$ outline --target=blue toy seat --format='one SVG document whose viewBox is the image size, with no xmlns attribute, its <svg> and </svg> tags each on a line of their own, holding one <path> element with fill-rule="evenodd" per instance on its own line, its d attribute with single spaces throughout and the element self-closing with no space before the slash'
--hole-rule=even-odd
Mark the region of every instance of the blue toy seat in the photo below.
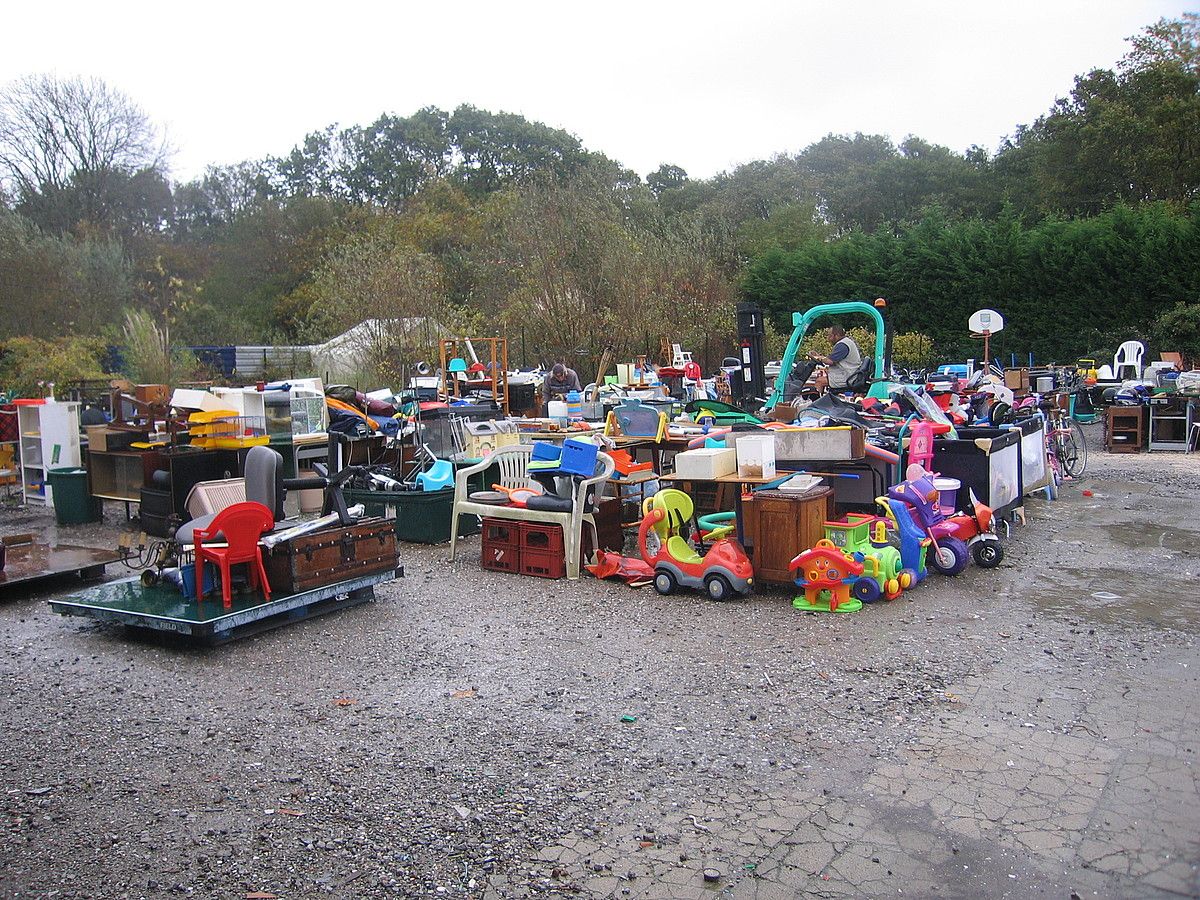
<svg viewBox="0 0 1200 900">
<path fill-rule="evenodd" d="M 434 491 L 453 486 L 455 474 L 453 463 L 445 460 L 436 460 L 429 470 L 419 473 L 416 481 L 423 491 Z"/>
</svg>

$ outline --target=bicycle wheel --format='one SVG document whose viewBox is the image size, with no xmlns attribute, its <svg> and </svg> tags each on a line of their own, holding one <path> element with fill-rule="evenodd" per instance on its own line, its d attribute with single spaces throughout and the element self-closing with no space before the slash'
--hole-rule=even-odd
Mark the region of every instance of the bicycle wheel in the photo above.
<svg viewBox="0 0 1200 900">
<path fill-rule="evenodd" d="M 1072 419 L 1068 418 L 1059 434 L 1059 450 L 1063 471 L 1071 477 L 1081 477 L 1086 470 L 1087 458 L 1087 445 L 1085 436 L 1079 423 Z"/>
</svg>

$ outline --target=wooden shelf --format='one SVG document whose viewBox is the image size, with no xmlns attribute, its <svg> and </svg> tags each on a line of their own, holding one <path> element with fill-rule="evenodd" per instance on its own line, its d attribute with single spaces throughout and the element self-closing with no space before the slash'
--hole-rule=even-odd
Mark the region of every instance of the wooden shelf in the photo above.
<svg viewBox="0 0 1200 900">
<path fill-rule="evenodd" d="M 128 502 L 140 502 L 140 489 L 145 483 L 145 453 L 138 451 L 91 451 L 88 456 L 88 464 L 91 495 L 98 498 Z"/>
<path fill-rule="evenodd" d="M 1108 452 L 1118 453 L 1125 452 L 1140 452 L 1145 448 L 1146 410 L 1144 406 L 1131 406 L 1127 407 L 1109 406 L 1106 413 L 1105 446 Z"/>
</svg>

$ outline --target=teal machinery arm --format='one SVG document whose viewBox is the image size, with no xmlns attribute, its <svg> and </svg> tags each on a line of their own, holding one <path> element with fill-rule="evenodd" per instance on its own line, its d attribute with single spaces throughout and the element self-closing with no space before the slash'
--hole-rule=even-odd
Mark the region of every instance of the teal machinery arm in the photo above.
<svg viewBox="0 0 1200 900">
<path fill-rule="evenodd" d="M 861 314 L 870 316 L 875 321 L 876 335 L 874 351 L 874 380 L 867 395 L 886 399 L 888 386 L 883 382 L 884 372 L 885 326 L 882 316 L 876 307 L 864 301 L 842 301 L 837 303 L 820 304 L 803 313 L 793 312 L 793 330 L 782 359 L 780 372 L 765 408 L 769 410 L 782 400 L 785 382 L 792 369 L 798 349 L 812 323 L 823 317 L 847 314 Z"/>
</svg>

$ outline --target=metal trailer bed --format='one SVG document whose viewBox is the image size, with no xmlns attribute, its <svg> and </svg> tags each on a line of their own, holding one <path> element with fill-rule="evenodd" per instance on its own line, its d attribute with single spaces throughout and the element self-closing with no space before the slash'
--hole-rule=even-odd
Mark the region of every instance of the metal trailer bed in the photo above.
<svg viewBox="0 0 1200 900">
<path fill-rule="evenodd" d="M 136 577 L 105 583 L 71 596 L 49 600 L 51 609 L 63 615 L 88 617 L 103 622 L 122 624 L 134 629 L 172 634 L 194 643 L 214 645 L 373 600 L 375 585 L 392 580 L 404 572 L 399 570 L 366 575 L 263 602 L 260 593 L 234 594 L 231 608 L 226 609 L 218 596 L 198 603 L 194 597 L 184 597 L 175 586 L 168 584 L 147 587 Z"/>
</svg>

